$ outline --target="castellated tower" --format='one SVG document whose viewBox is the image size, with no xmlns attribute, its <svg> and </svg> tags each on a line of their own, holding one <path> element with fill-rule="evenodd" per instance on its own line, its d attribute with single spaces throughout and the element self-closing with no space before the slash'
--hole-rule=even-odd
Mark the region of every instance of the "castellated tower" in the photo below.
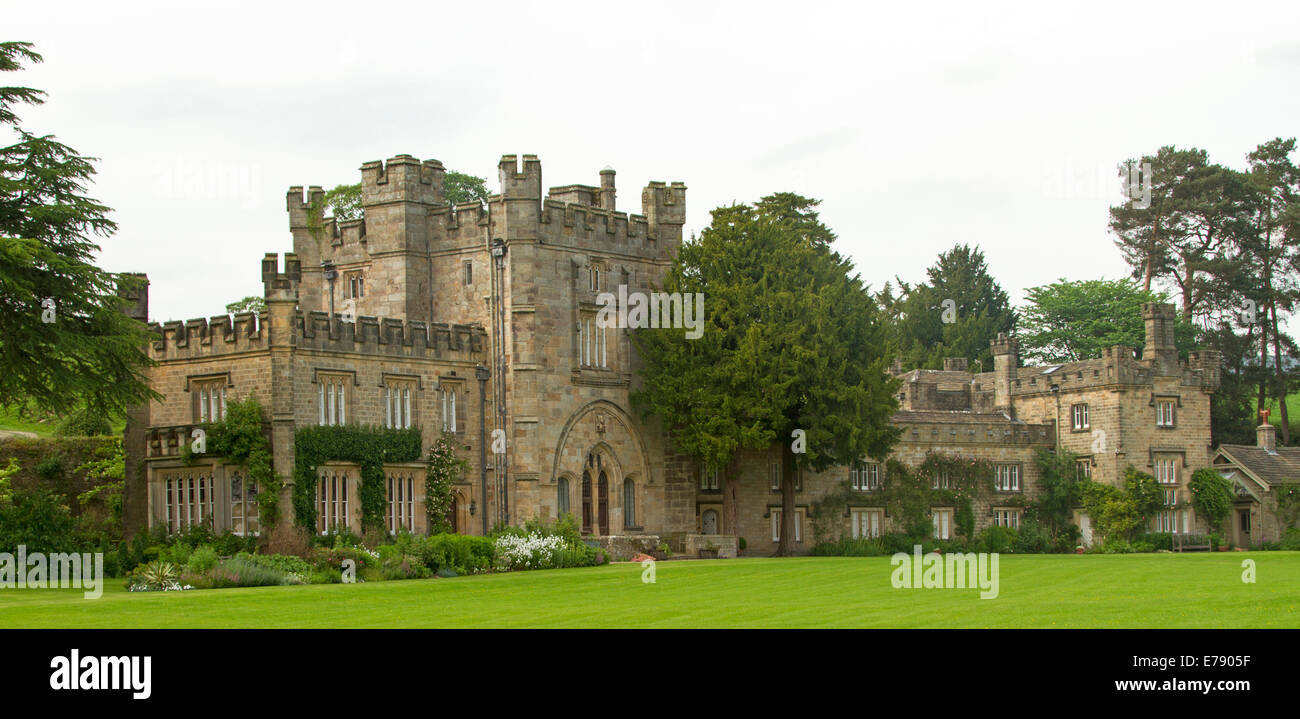
<svg viewBox="0 0 1300 719">
<path fill-rule="evenodd" d="M 361 165 L 361 216 L 350 220 L 325 216 L 323 189 L 290 187 L 287 205 L 295 255 L 302 269 L 297 302 L 306 315 L 331 311 L 356 317 L 358 328 L 373 320 L 478 326 L 490 339 L 486 367 L 492 374 L 487 407 L 488 431 L 505 430 L 506 456 L 490 459 L 493 482 L 504 475 L 505 496 L 487 500 L 493 523 L 572 513 L 595 535 L 637 528 L 695 525 L 684 464 L 666 461 L 662 433 L 633 418 L 628 398 L 636 363 L 625 328 L 593 326 L 601 292 L 649 291 L 660 283 L 682 240 L 686 187 L 681 183 L 650 182 L 642 191 L 641 215 L 617 211 L 615 169 L 603 168 L 595 185 L 573 184 L 545 189 L 537 155 L 502 155 L 496 170 L 500 190 L 485 203 L 447 204 L 442 162 L 402 155 Z M 336 272 L 332 291 L 322 261 Z"/>
<path fill-rule="evenodd" d="M 329 311 L 330 287 L 320 262 L 329 260 L 338 274 L 333 289 L 336 312 L 343 312 L 349 300 L 353 313 L 427 322 L 433 320 L 433 280 L 432 255 L 435 251 L 435 230 L 431 218 L 436 210 L 445 210 L 444 167 L 436 160 L 420 161 L 408 155 L 399 155 L 385 162 L 373 161 L 361 165 L 361 197 L 362 217 L 350 219 L 324 217 L 324 190 L 313 185 L 304 196 L 301 186 L 289 188 L 287 203 L 295 251 L 302 260 L 303 272 L 300 301 L 305 310 Z"/>
</svg>

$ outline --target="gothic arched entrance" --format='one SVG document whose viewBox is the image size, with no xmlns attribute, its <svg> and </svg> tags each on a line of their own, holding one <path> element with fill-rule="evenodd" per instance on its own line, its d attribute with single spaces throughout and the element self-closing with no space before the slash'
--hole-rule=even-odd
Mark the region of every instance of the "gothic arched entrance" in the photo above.
<svg viewBox="0 0 1300 719">
<path fill-rule="evenodd" d="M 590 534 L 592 530 L 592 485 L 590 473 L 584 470 L 582 477 L 582 532 L 585 534 Z"/>
<path fill-rule="evenodd" d="M 606 472 L 602 470 L 599 475 L 598 486 L 598 516 L 600 533 L 603 537 L 609 534 L 609 504 L 608 500 L 609 488 L 609 484 Z"/>
<path fill-rule="evenodd" d="M 453 494 L 446 513 L 445 518 L 450 533 L 459 533 L 458 514 L 458 505 L 457 496 Z"/>
</svg>

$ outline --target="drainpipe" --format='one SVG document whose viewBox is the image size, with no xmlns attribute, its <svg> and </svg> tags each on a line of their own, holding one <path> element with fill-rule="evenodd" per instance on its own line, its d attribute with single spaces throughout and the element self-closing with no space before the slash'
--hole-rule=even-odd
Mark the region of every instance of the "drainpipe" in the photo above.
<svg viewBox="0 0 1300 719">
<path fill-rule="evenodd" d="M 479 382 L 480 394 L 480 484 L 482 508 L 481 516 L 483 536 L 487 536 L 489 532 L 488 519 L 486 507 L 487 480 L 486 465 L 486 384 L 491 374 L 488 368 L 478 364 L 475 369 L 476 378 Z"/>
<path fill-rule="evenodd" d="M 497 360 L 498 368 L 497 376 L 498 400 L 498 427 L 508 433 L 506 426 L 507 414 L 505 398 L 506 388 L 505 318 L 504 295 L 504 269 L 506 246 L 503 239 L 497 237 L 491 241 L 490 249 L 496 269 L 493 292 L 496 296 L 494 304 L 496 309 L 494 332 L 496 339 Z M 508 493 L 508 452 L 502 454 L 498 473 L 500 518 L 502 522 L 508 525 L 510 520 Z"/>
<path fill-rule="evenodd" d="M 1055 421 L 1056 447 L 1056 453 L 1059 457 L 1061 453 L 1061 441 L 1060 418 L 1061 413 L 1060 394 L 1060 389 L 1058 384 L 1052 384 L 1050 387 L 1051 391 L 1055 397 L 1056 403 L 1056 417 Z"/>
<path fill-rule="evenodd" d="M 328 281 L 329 289 L 329 309 L 330 333 L 333 334 L 334 330 L 334 318 L 335 314 L 334 293 L 334 289 L 335 281 L 338 276 L 338 272 L 335 268 L 334 263 L 330 260 L 326 259 L 321 261 L 321 266 L 324 278 Z"/>
</svg>

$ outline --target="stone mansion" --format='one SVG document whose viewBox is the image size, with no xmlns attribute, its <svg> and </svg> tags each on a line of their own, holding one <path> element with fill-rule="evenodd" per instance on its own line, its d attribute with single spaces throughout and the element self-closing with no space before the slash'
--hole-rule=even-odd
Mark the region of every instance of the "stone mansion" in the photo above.
<svg viewBox="0 0 1300 719">
<path fill-rule="evenodd" d="M 750 554 L 769 554 L 776 545 L 781 503 L 779 451 L 741 453 L 725 473 L 735 479 L 736 526 L 724 525 L 722 492 L 728 483 L 698 470 L 654 421 L 643 421 L 628 403 L 639 369 L 627 330 L 597 326 L 598 294 L 620 287 L 649 293 L 663 277 L 683 239 L 686 186 L 652 181 L 641 191 L 641 215 L 617 210 L 614 170 L 601 170 L 598 184 L 544 188 L 538 157 L 505 155 L 499 162 L 500 191 L 485 203 L 447 204 L 442 163 L 403 155 L 361 165 L 362 215 L 352 220 L 323 217 L 324 190 L 289 187 L 286 207 L 293 252 L 262 258 L 266 311 L 155 325 L 150 385 L 165 398 L 131 411 L 126 429 L 128 530 L 161 524 L 176 532 L 199 522 L 243 534 L 259 532 L 256 492 L 243 468 L 206 455 L 187 465 L 180 452 L 196 425 L 223 416 L 226 400 L 255 395 L 265 409 L 275 471 L 288 482 L 293 479 L 295 428 L 317 423 L 419 428 L 426 448 L 447 432 L 472 468 L 457 482 L 448 519 L 457 532 L 480 534 L 495 525 L 571 513 L 592 537 L 671 542 L 680 553 L 715 544 L 725 557 L 744 536 Z M 1059 448 L 1081 454 L 1080 474 L 1114 484 L 1130 463 L 1167 486 L 1169 505 L 1152 526 L 1168 532 L 1206 531 L 1189 507 L 1186 485 L 1194 469 L 1210 465 L 1210 399 L 1220 380 L 1218 355 L 1200 351 L 1181 362 L 1173 344 L 1174 307 L 1145 306 L 1146 340 L 1139 360 L 1133 348 L 1113 346 L 1099 359 L 1048 367 L 1019 367 L 1015 337 L 998 337 L 991 371 L 970 372 L 964 360 L 950 360 L 942 371 L 894 369 L 902 383 L 894 422 L 904 430 L 893 457 L 915 466 L 931 451 L 995 461 L 998 493 L 975 508 L 976 526 L 1019 525 L 1022 502 L 1037 491 L 1036 448 Z M 856 491 L 841 521 L 844 535 L 874 535 L 898 526 L 873 497 L 885 468 L 866 462 L 798 478 L 794 546 L 805 552 L 814 542 L 806 516 L 816 498 L 846 482 Z M 317 467 L 317 532 L 360 528 L 359 467 L 338 463 Z M 426 531 L 423 462 L 385 466 L 388 530 Z M 955 531 L 952 506 L 930 508 L 936 535 Z M 148 288 L 137 296 L 132 316 L 148 321 Z"/>
</svg>

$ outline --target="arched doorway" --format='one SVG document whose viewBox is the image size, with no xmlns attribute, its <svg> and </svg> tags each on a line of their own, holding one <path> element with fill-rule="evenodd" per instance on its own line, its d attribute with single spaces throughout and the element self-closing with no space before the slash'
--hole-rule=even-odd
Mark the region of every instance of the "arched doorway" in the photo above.
<svg viewBox="0 0 1300 719">
<path fill-rule="evenodd" d="M 589 535 L 592 531 L 592 485 L 590 473 L 584 470 L 582 477 L 582 532 Z"/>
<path fill-rule="evenodd" d="M 702 517 L 702 534 L 707 535 L 713 535 L 718 534 L 718 514 L 716 510 L 708 509 L 703 512 Z"/>
<path fill-rule="evenodd" d="M 609 485 L 606 473 L 602 470 L 599 475 L 598 484 L 598 514 L 600 535 L 604 536 L 609 535 L 608 499 Z"/>
<path fill-rule="evenodd" d="M 454 493 L 451 498 L 445 518 L 446 523 L 451 533 L 459 533 L 458 518 L 458 501 L 457 497 Z"/>
</svg>

